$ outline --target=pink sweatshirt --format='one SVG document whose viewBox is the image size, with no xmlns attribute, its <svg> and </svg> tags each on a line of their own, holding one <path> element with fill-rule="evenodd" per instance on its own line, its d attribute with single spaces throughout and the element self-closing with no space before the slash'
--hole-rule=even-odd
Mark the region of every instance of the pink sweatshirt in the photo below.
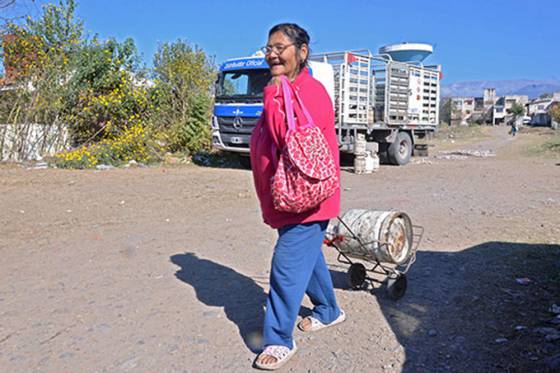
<svg viewBox="0 0 560 373">
<path fill-rule="evenodd" d="M 257 195 L 260 202 L 264 222 L 274 228 L 279 228 L 286 225 L 326 220 L 336 217 L 340 210 L 340 190 L 312 210 L 297 214 L 277 211 L 273 205 L 270 187 L 271 179 L 275 172 L 275 166 L 284 143 L 287 127 L 282 89 L 278 86 L 267 86 L 264 90 L 264 110 L 252 134 L 250 148 L 253 177 Z M 292 88 L 297 91 L 315 123 L 322 131 L 333 152 L 338 170 L 340 168 L 339 153 L 334 124 L 334 114 L 331 99 L 322 84 L 311 76 L 305 67 L 291 84 Z M 296 116 L 296 124 L 300 122 L 297 118 L 305 118 L 298 104 L 295 100 L 293 105 Z"/>
</svg>

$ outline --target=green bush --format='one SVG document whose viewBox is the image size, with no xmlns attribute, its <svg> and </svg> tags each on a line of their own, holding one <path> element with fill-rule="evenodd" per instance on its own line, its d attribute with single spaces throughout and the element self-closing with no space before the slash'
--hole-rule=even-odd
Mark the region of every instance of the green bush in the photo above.
<svg viewBox="0 0 560 373">
<path fill-rule="evenodd" d="M 160 138 L 171 151 L 185 151 L 192 154 L 207 148 L 211 145 L 210 126 L 210 120 L 212 101 L 210 94 L 212 84 L 215 77 L 215 69 L 212 63 L 204 51 L 197 47 L 193 47 L 182 40 L 178 40 L 172 43 L 166 43 L 160 46 L 154 57 L 154 78 L 160 107 L 160 111 L 153 122 L 154 127 L 160 132 Z"/>
</svg>

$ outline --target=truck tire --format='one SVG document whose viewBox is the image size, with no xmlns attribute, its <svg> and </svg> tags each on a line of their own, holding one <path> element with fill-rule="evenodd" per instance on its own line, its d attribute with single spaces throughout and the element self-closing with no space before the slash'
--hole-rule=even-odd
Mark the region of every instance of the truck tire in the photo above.
<svg viewBox="0 0 560 373">
<path fill-rule="evenodd" d="M 403 165 L 407 164 L 410 160 L 412 153 L 412 142 L 411 138 L 409 134 L 405 132 L 399 132 L 396 137 L 394 142 L 389 145 L 387 152 L 389 162 L 394 165 Z"/>
<path fill-rule="evenodd" d="M 238 155 L 239 162 L 242 168 L 251 170 L 251 161 L 249 156 L 243 155 Z"/>
</svg>

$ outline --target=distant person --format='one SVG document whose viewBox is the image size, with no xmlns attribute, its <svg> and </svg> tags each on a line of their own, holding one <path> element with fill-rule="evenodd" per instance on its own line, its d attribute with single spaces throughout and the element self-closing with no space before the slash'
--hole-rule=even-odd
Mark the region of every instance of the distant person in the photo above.
<svg viewBox="0 0 560 373">
<path fill-rule="evenodd" d="M 510 132 L 512 136 L 516 136 L 516 135 L 518 131 L 518 118 L 514 118 L 514 119 L 511 124 L 511 130 Z"/>
<path fill-rule="evenodd" d="M 339 173 L 339 154 L 334 125 L 334 113 L 331 99 L 322 84 L 313 78 L 308 71 L 309 39 L 308 33 L 298 25 L 286 23 L 274 26 L 269 32 L 267 45 L 263 49 L 272 77 L 264 91 L 264 107 L 262 116 L 253 132 L 250 145 L 252 170 L 256 192 L 260 203 L 264 222 L 278 231 L 279 236 L 275 247 L 271 265 L 270 284 L 263 329 L 264 349 L 255 359 L 255 366 L 260 369 L 271 370 L 280 368 L 294 355 L 297 349 L 292 334 L 304 294 L 307 294 L 314 306 L 312 314 L 297 325 L 303 332 L 314 331 L 343 322 L 346 316 L 337 304 L 330 275 L 321 248 L 329 219 L 336 217 L 340 209 L 340 190 L 312 210 L 297 214 L 279 211 L 274 208 L 271 192 L 270 181 L 275 172 L 281 149 L 283 148 L 287 127 L 280 76 L 286 76 L 294 93 L 298 93 L 316 125 L 320 127 L 332 151 Z M 303 118 L 301 108 L 295 103 L 296 118 Z"/>
</svg>

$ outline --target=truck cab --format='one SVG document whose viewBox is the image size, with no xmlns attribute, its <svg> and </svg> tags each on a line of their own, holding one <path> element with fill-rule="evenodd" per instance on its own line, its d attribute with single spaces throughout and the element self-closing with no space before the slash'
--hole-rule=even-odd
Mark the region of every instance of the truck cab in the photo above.
<svg viewBox="0 0 560 373">
<path fill-rule="evenodd" d="M 258 56 L 226 60 L 220 67 L 215 89 L 215 101 L 212 119 L 212 141 L 214 147 L 225 151 L 248 154 L 251 133 L 261 115 L 263 107 L 263 91 L 271 77 L 268 67 L 263 56 Z"/>
<path fill-rule="evenodd" d="M 212 120 L 212 141 L 215 148 L 230 152 L 238 153 L 242 156 L 241 161 L 244 165 L 247 161 L 246 157 L 249 152 L 250 135 L 258 120 L 263 110 L 263 90 L 272 77 L 263 54 L 258 52 L 254 56 L 227 60 L 220 67 L 215 89 L 215 102 Z M 329 64 L 317 62 L 309 62 L 310 73 L 323 84 L 334 103 L 334 81 L 332 68 Z"/>
</svg>

